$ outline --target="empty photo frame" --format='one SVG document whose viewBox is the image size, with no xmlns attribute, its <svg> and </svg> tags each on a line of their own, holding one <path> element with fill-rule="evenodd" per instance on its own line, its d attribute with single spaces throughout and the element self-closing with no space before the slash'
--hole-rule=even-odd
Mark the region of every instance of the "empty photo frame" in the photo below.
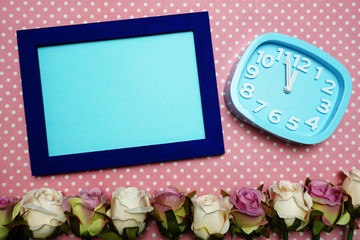
<svg viewBox="0 0 360 240">
<path fill-rule="evenodd" d="M 29 150 L 32 174 L 36 176 L 70 172 L 193 158 L 223 154 L 224 150 L 208 12 L 196 13 L 97 23 L 26 30 L 21 30 L 17 32 Z"/>
</svg>

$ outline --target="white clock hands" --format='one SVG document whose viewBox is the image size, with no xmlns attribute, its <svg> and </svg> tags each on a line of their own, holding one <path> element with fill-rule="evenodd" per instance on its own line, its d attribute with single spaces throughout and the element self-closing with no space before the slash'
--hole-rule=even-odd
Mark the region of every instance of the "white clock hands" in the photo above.
<svg viewBox="0 0 360 240">
<path fill-rule="evenodd" d="M 292 88 L 293 85 L 295 81 L 298 74 L 298 71 L 294 70 L 292 76 L 290 73 L 291 71 L 290 58 L 286 58 L 285 61 L 285 67 L 286 81 L 284 89 L 284 92 L 288 94 L 291 92 Z"/>
</svg>

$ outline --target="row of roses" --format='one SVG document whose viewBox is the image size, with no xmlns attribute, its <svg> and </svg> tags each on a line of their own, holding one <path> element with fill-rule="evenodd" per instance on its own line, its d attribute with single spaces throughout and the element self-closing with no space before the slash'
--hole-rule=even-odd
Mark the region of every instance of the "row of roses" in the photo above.
<svg viewBox="0 0 360 240">
<path fill-rule="evenodd" d="M 269 228 L 282 233 L 285 240 L 289 231 L 302 231 L 309 226 L 315 239 L 319 239 L 322 231 L 330 231 L 338 225 L 349 225 L 348 239 L 352 239 L 354 228 L 358 228 L 356 218 L 360 217 L 360 171 L 354 168 L 352 172 L 344 171 L 346 178 L 340 188 L 322 180 L 306 180 L 305 186 L 287 181 L 272 184 L 266 193 L 262 192 L 262 187 L 255 189 L 241 187 L 231 195 L 221 190 L 221 198 L 211 194 L 197 197 L 194 192 L 186 194 L 173 187 L 167 188 L 162 191 L 156 191 L 153 197 L 144 191 L 134 187 L 124 188 L 118 188 L 113 192 L 110 207 L 107 202 L 107 196 L 97 188 L 82 191 L 77 195 L 64 198 L 60 192 L 47 188 L 36 189 L 26 193 L 20 202 L 17 198 L 5 197 L 0 197 L 0 239 L 25 239 L 29 238 L 42 239 L 55 237 L 62 232 L 66 234 L 71 230 L 73 234 L 80 238 L 89 239 L 96 236 L 106 239 L 135 239 L 145 228 L 148 221 L 148 214 L 154 218 L 162 234 L 172 239 L 177 239 L 179 235 L 191 229 L 198 239 L 223 239 L 229 231 L 232 236 L 237 235 L 250 239 L 254 236 L 260 236 L 269 237 Z"/>
</svg>

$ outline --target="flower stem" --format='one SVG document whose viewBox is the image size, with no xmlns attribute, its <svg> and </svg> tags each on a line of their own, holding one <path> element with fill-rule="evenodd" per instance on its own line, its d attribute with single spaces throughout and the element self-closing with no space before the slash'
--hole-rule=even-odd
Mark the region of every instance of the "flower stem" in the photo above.
<svg viewBox="0 0 360 240">
<path fill-rule="evenodd" d="M 347 240 L 352 240 L 353 238 L 354 232 L 354 228 L 353 227 L 349 227 L 348 231 Z"/>
<path fill-rule="evenodd" d="M 283 234 L 283 240 L 288 240 L 289 231 L 288 233 L 288 231 L 284 231 Z"/>
<path fill-rule="evenodd" d="M 316 235 L 313 234 L 312 240 L 320 240 L 320 233 Z"/>
</svg>

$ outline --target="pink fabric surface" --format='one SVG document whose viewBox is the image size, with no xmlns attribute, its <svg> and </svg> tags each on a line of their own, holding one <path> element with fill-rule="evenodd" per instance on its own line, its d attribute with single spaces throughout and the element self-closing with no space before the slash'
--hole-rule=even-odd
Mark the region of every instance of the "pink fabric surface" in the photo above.
<svg viewBox="0 0 360 240">
<path fill-rule="evenodd" d="M 0 181 L 0 195 L 17 196 L 22 197 L 27 191 L 41 187 L 50 187 L 62 191 L 65 196 L 73 195 L 84 189 L 97 186 L 111 198 L 111 194 L 117 187 L 135 186 L 154 194 L 155 190 L 171 186 L 175 186 L 187 191 L 197 190 L 198 195 L 213 193 L 219 196 L 221 188 L 230 193 L 240 186 L 257 187 L 263 183 L 266 187 L 275 181 L 286 180 L 303 183 L 307 177 L 328 180 L 335 184 L 340 183 L 343 178 L 342 169 L 360 168 L 360 112 L 359 108 L 360 92 L 360 1 L 327 1 L 215 1 L 179 1 L 157 0 L 135 1 L 95 0 L 91 1 L 9 0 L 1 0 L 0 5 Z M 44 177 L 31 177 L 30 167 L 17 46 L 16 30 L 134 18 L 192 12 L 209 11 L 222 123 L 226 153 L 222 156 L 154 164 L 75 173 Z M 267 32 L 278 32 L 299 38 L 315 45 L 339 60 L 349 70 L 353 84 L 352 96 L 343 118 L 333 135 L 325 141 L 316 145 L 305 146 L 286 142 L 237 120 L 228 111 L 224 103 L 223 96 L 224 85 L 233 64 L 255 37 Z M 159 233 L 155 224 L 151 222 L 141 239 L 164 239 Z M 347 229 L 340 227 L 331 233 L 321 235 L 325 239 L 344 239 Z M 311 239 L 309 231 L 302 233 L 290 233 L 290 239 Z M 181 239 L 194 239 L 189 232 Z M 271 232 L 270 239 L 278 239 L 279 235 Z M 356 230 L 354 239 L 359 239 L 360 232 Z M 72 235 L 61 239 L 75 238 Z"/>
</svg>

